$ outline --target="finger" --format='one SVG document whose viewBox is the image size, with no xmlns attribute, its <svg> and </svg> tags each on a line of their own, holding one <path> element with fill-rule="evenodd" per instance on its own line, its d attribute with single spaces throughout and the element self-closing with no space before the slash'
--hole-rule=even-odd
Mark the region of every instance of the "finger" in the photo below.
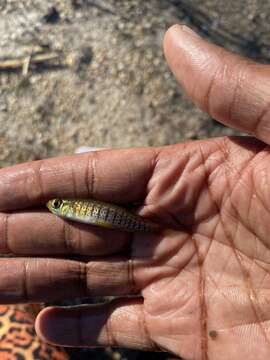
<svg viewBox="0 0 270 360">
<path fill-rule="evenodd" d="M 233 128 L 249 133 L 270 144 L 270 69 L 268 65 L 260 65 L 250 61 L 246 60 L 202 39 L 187 27 L 176 25 L 169 29 L 165 37 L 164 44 L 165 54 L 168 62 L 179 83 L 183 86 L 187 93 L 199 107 L 221 122 Z"/>
<path fill-rule="evenodd" d="M 145 193 L 147 183 L 153 171 L 157 151 L 152 148 L 142 149 L 107 150 L 51 159 L 32 162 L 6 168 L 0 170 L 0 209 L 5 210 L 11 210 L 39 205 L 53 198 L 94 198 L 105 201 L 123 203 L 132 202 L 142 200 Z"/>
<path fill-rule="evenodd" d="M 105 229 L 88 225 L 66 221 L 47 212 L 41 211 L 24 211 L 16 213 L 0 213 L 0 254 L 29 255 L 50 255 L 73 254 L 90 255 L 94 256 L 112 254 L 120 251 L 128 244 L 131 234 L 115 230 Z"/>
<path fill-rule="evenodd" d="M 114 301 L 108 304 L 89 306 L 83 306 L 67 308 L 53 307 L 47 308 L 40 312 L 36 320 L 36 330 L 38 334 L 44 341 L 63 346 L 87 347 L 108 346 L 112 346 L 134 348 L 144 350 L 157 350 L 156 346 L 154 345 L 149 336 L 144 316 L 142 300 L 130 300 L 120 300 Z"/>
<path fill-rule="evenodd" d="M 87 263 L 72 260 L 39 258 L 35 259 L 23 258 L 12 259 L 3 257 L 0 261 L 0 303 L 5 304 L 35 302 L 44 302 L 67 299 L 78 297 L 98 296 L 109 295 L 114 296 L 134 294 L 138 292 L 137 285 L 134 281 L 132 263 L 123 259 L 110 259 L 95 261 L 91 261 Z"/>
</svg>

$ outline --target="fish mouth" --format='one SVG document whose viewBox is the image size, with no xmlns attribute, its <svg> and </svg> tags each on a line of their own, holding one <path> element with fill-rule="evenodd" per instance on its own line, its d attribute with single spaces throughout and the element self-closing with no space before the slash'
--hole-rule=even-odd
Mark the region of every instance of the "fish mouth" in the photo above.
<svg viewBox="0 0 270 360">
<path fill-rule="evenodd" d="M 46 207 L 52 212 L 54 212 L 54 207 L 53 209 L 52 202 L 54 200 L 50 200 L 46 203 Z"/>
<path fill-rule="evenodd" d="M 50 208 L 51 206 L 52 200 L 50 200 L 46 203 L 46 207 Z"/>
</svg>

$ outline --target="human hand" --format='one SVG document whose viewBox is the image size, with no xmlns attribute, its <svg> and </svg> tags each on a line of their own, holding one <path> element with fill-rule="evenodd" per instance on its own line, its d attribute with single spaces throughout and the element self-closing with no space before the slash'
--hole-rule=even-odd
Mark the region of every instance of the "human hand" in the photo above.
<svg viewBox="0 0 270 360">
<path fill-rule="evenodd" d="M 186 359 L 267 359 L 270 354 L 269 340 L 270 298 L 269 286 L 270 258 L 268 228 L 270 222 L 269 189 L 269 164 L 270 122 L 268 116 L 270 93 L 270 71 L 268 67 L 244 60 L 202 40 L 184 27 L 175 26 L 166 34 L 165 51 L 169 63 L 178 80 L 197 105 L 225 124 L 251 134 L 255 138 L 223 138 L 192 142 L 161 148 L 153 148 L 104 151 L 41 161 L 0 170 L 0 208 L 10 213 L 2 212 L 0 220 L 1 250 L 26 257 L 1 260 L 0 287 L 0 302 L 45 301 L 74 297 L 109 295 L 122 297 L 108 304 L 63 309 L 57 307 L 47 308 L 40 313 L 36 325 L 38 332 L 45 340 L 62 345 L 77 346 L 119 346 L 150 350 L 167 350 Z M 140 213 L 162 224 L 169 229 L 159 234 L 129 234 L 66 222 L 42 210 L 19 210 L 38 205 L 56 197 L 88 197 L 116 203 L 141 205 Z M 122 296 L 140 293 L 142 297 L 134 299 Z"/>
</svg>

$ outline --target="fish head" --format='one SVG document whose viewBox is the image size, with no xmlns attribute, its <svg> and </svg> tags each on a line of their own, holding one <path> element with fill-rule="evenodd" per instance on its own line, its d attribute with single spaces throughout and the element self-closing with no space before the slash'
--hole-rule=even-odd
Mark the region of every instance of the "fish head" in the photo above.
<svg viewBox="0 0 270 360">
<path fill-rule="evenodd" d="M 57 199 L 51 199 L 53 200 L 49 200 L 46 205 L 49 210 L 54 214 L 58 216 L 66 216 L 70 208 L 69 200 Z"/>
</svg>

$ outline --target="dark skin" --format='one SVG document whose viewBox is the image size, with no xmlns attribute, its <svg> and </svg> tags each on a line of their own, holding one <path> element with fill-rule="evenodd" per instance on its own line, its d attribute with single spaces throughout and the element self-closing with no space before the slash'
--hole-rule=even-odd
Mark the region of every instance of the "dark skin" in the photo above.
<svg viewBox="0 0 270 360">
<path fill-rule="evenodd" d="M 178 81 L 197 105 L 216 119 L 233 128 L 240 129 L 252 137 L 220 138 L 186 143 L 167 147 L 103 151 L 24 164 L 0 170 L 0 207 L 3 211 L 0 218 L 0 245 L 3 252 L 10 252 L 23 258 L 1 259 L 0 286 L 0 302 L 46 301 L 80 296 L 117 295 L 123 297 L 108 304 L 64 309 L 53 307 L 44 309 L 37 318 L 36 327 L 38 334 L 47 341 L 65 346 L 118 346 L 149 350 L 167 350 L 186 359 L 255 359 L 264 360 L 270 357 L 269 327 L 270 323 L 270 244 L 269 235 L 270 213 L 270 116 L 270 67 L 245 60 L 203 40 L 192 33 L 186 27 L 174 26 L 166 34 L 164 46 L 167 60 Z M 59 197 L 93 198 L 105 201 L 125 204 L 140 203 L 142 215 L 162 224 L 167 229 L 158 234 L 135 235 L 66 222 L 42 210 L 19 210 L 43 204 L 49 199 Z M 141 294 L 141 298 L 131 299 L 124 295 Z"/>
</svg>

